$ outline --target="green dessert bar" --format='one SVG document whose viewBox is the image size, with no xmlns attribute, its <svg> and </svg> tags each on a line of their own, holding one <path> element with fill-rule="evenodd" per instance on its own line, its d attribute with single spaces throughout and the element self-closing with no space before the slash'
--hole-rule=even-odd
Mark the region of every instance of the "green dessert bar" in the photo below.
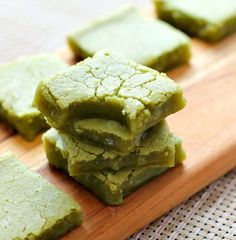
<svg viewBox="0 0 236 240">
<path fill-rule="evenodd" d="M 105 146 L 124 153 L 129 152 L 133 150 L 135 146 L 137 146 L 144 135 L 144 132 L 133 134 L 128 130 L 120 124 L 114 121 L 103 119 L 93 118 L 91 119 L 82 119 L 74 123 L 73 129 L 70 130 L 72 134 L 77 135 L 82 138 L 88 139 L 97 143 L 97 144 L 101 144 Z"/>
<path fill-rule="evenodd" d="M 92 192 L 100 199 L 104 202 L 109 205 L 118 205 L 123 203 L 123 198 L 134 191 L 138 188 L 157 176 L 169 169 L 168 167 L 148 167 L 130 170 L 132 169 L 127 170 L 109 171 L 94 172 L 94 173 L 75 176 L 73 178 L 78 182 L 87 188 Z M 50 164 L 63 171 L 68 174 L 68 162 L 66 158 L 64 158 L 60 148 L 53 143 L 46 148 L 47 156 Z M 181 145 L 181 139 L 177 137 L 174 137 L 175 145 L 175 163 L 177 164 L 181 162 L 185 159 L 185 153 Z"/>
<path fill-rule="evenodd" d="M 188 62 L 190 58 L 190 43 L 188 37 L 181 32 L 160 20 L 157 20 L 146 18 L 140 14 L 136 8 L 129 5 L 116 10 L 112 13 L 97 20 L 89 24 L 83 28 L 73 33 L 68 36 L 68 43 L 75 55 L 80 58 L 85 58 L 92 55 L 99 50 L 104 49 L 113 49 L 121 52 L 129 58 L 143 65 L 154 68 L 160 71 L 164 71 Z"/>
<path fill-rule="evenodd" d="M 6 64 L 0 66 L 0 82 L 1 86 L 0 91 L 0 119 L 6 121 L 24 137 L 28 140 L 33 140 L 36 135 L 48 127 L 42 114 L 34 107 L 32 103 L 37 85 L 41 79 L 51 76 L 61 70 L 65 69 L 67 65 L 58 58 L 52 54 L 43 54 L 29 57 L 23 57 Z"/>
<path fill-rule="evenodd" d="M 20 240 L 26 239 L 35 240 L 43 239 L 44 240 L 56 240 L 69 231 L 80 225 L 83 219 L 81 209 L 79 205 L 67 195 L 57 189 L 39 175 L 30 170 L 22 164 L 10 153 L 5 153 L 0 158 L 0 177 L 1 181 L 0 190 L 0 240 L 11 240 L 15 239 Z"/>
<path fill-rule="evenodd" d="M 185 105 L 185 101 L 182 88 L 164 74 L 126 59 L 122 54 L 112 51 L 103 50 L 95 54 L 93 58 L 88 58 L 74 66 L 71 67 L 66 71 L 44 80 L 40 82 L 37 88 L 35 96 L 34 103 L 46 118 L 48 123 L 54 128 L 59 129 L 60 131 L 88 138 L 113 148 L 119 148 L 123 140 L 123 136 L 126 136 L 125 140 L 133 140 L 139 138 L 143 131 L 154 125 L 162 119 L 169 115 L 182 109 Z"/>
<path fill-rule="evenodd" d="M 160 18 L 170 23 L 180 29 L 191 35 L 196 36 L 204 40 L 211 42 L 215 42 L 220 40 L 226 36 L 236 31 L 236 0 L 154 0 L 159 18 Z"/>
<path fill-rule="evenodd" d="M 51 129 L 46 132 L 43 137 L 46 153 L 50 151 L 51 145 L 54 145 L 59 149 L 62 154 L 68 161 L 68 171 L 71 176 L 76 176 L 80 174 L 85 174 L 89 172 L 108 170 L 117 170 L 151 166 L 160 167 L 171 167 L 175 165 L 175 147 L 174 138 L 167 125 L 165 121 L 162 121 L 152 128 L 146 131 L 145 136 L 141 141 L 139 145 L 135 148 L 133 152 L 124 154 L 95 145 L 86 141 L 63 134 L 54 129 Z"/>
</svg>

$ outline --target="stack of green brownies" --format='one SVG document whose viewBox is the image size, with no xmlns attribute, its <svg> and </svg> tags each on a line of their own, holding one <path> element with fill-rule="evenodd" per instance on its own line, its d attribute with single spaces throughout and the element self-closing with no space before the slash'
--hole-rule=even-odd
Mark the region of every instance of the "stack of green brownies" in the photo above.
<svg viewBox="0 0 236 240">
<path fill-rule="evenodd" d="M 126 59 L 122 54 L 111 50 L 101 50 L 94 55 L 56 75 L 40 82 L 37 88 L 34 101 L 37 108 L 42 112 L 51 128 L 43 136 L 44 147 L 50 164 L 62 170 L 91 191 L 100 199 L 109 205 L 118 205 L 122 203 L 125 196 L 155 177 L 184 160 L 185 154 L 181 144 L 181 139 L 170 132 L 165 117 L 182 109 L 186 104 L 181 87 L 170 79 L 164 74 Z"/>
</svg>

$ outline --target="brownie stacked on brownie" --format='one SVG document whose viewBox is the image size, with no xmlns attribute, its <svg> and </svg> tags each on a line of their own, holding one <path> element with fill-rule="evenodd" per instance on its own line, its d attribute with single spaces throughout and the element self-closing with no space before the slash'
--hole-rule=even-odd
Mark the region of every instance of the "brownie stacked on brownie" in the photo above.
<svg viewBox="0 0 236 240">
<path fill-rule="evenodd" d="M 52 128 L 43 135 L 44 144 L 48 159 L 51 164 L 63 170 L 109 205 L 121 204 L 124 197 L 135 189 L 184 159 L 185 155 L 181 145 L 181 140 L 171 133 L 164 119 L 169 115 L 182 109 L 185 105 L 185 101 L 181 87 L 170 79 L 164 74 L 126 59 L 122 54 L 109 50 L 103 50 L 95 54 L 92 58 L 88 58 L 67 70 L 40 82 L 37 88 L 34 102 L 37 107 L 46 118 L 47 122 Z"/>
</svg>

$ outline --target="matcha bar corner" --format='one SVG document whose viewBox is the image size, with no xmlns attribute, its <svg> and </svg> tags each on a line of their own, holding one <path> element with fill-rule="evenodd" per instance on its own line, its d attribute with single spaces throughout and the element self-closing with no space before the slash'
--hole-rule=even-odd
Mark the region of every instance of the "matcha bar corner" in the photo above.
<svg viewBox="0 0 236 240">
<path fill-rule="evenodd" d="M 0 156 L 0 180 L 1 178 L 0 192 L 5 194 L 0 194 L 0 199 L 1 203 L 0 208 L 0 240 L 21 239 L 30 239 L 34 240 L 38 239 L 51 240 L 57 240 L 69 231 L 80 225 L 83 219 L 81 208 L 76 202 L 67 195 L 56 188 L 36 173 L 33 172 L 18 161 L 12 154 L 8 152 Z"/>
<path fill-rule="evenodd" d="M 65 70 L 67 66 L 61 59 L 52 54 L 42 54 L 34 56 L 23 57 L 6 64 L 0 65 L 0 82 L 1 86 L 0 91 L 0 118 L 10 124 L 17 132 L 28 140 L 33 140 L 38 133 L 48 128 L 48 126 L 42 114 L 34 107 L 32 103 L 37 85 L 41 79 L 48 77 L 62 70 Z"/>
<path fill-rule="evenodd" d="M 220 40 L 230 34 L 236 31 L 236 0 L 171 0 L 153 0 L 156 7 L 159 18 L 168 22 L 180 29 L 191 35 L 196 36 L 204 40 L 211 42 L 216 42 Z"/>
</svg>

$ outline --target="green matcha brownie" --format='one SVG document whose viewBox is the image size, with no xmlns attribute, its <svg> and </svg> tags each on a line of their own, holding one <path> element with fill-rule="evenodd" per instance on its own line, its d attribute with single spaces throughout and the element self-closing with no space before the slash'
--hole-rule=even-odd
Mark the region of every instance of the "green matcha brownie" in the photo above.
<svg viewBox="0 0 236 240">
<path fill-rule="evenodd" d="M 224 37 L 236 31 L 236 0 L 154 0 L 159 18 L 164 20 L 179 28 L 189 34 L 203 39 L 211 42 L 215 42 L 220 40 Z"/>
<path fill-rule="evenodd" d="M 123 198 L 134 191 L 139 187 L 143 185 L 155 177 L 166 171 L 169 167 L 148 167 L 144 168 L 140 168 L 132 170 L 104 171 L 81 175 L 75 176 L 73 178 L 92 192 L 100 199 L 104 202 L 109 205 L 118 205 L 123 203 Z M 68 163 L 66 158 L 64 158 L 61 148 L 56 145 L 52 142 L 47 142 L 48 146 L 46 150 L 49 163 L 57 168 L 62 170 L 68 174 Z M 175 145 L 175 162 L 176 164 L 183 161 L 185 158 L 185 153 L 181 145 L 181 139 L 177 137 L 174 137 Z"/>
<path fill-rule="evenodd" d="M 47 128 L 47 125 L 42 114 L 34 107 L 32 103 L 37 85 L 41 79 L 48 77 L 66 68 L 66 64 L 62 60 L 51 54 L 43 54 L 29 57 L 23 57 L 9 63 L 0 66 L 0 82 L 1 86 L 0 91 L 0 119 L 6 121 L 20 133 L 24 137 L 28 140 L 33 140 L 37 134 Z"/>
<path fill-rule="evenodd" d="M 188 37 L 181 32 L 160 20 L 157 20 L 146 18 L 140 14 L 136 8 L 132 6 L 125 6 L 108 15 L 101 18 L 93 22 L 81 29 L 73 33 L 68 36 L 68 43 L 75 55 L 82 59 L 92 55 L 99 50 L 107 48 L 116 50 L 121 52 L 129 58 L 143 65 L 151 67 L 161 71 L 167 70 L 189 61 L 190 57 L 190 45 Z"/>
<path fill-rule="evenodd" d="M 50 150 L 51 145 L 55 145 L 61 152 L 64 158 L 68 159 L 68 170 L 71 176 L 76 176 L 80 174 L 85 174 L 89 172 L 108 170 L 114 170 L 135 168 L 147 166 L 164 167 L 171 167 L 175 165 L 175 145 L 173 136 L 170 132 L 165 121 L 162 121 L 152 128 L 146 131 L 145 136 L 140 143 L 134 150 L 133 152 L 124 154 L 95 145 L 86 141 L 63 134 L 54 129 L 50 129 L 43 137 L 46 153 L 51 151 Z"/>
<path fill-rule="evenodd" d="M 80 225 L 83 219 L 81 209 L 77 203 L 64 193 L 60 191 L 36 173 L 33 172 L 22 164 L 10 153 L 5 153 L 0 158 L 0 177 L 1 181 L 0 188 L 0 240 L 14 240 L 12 239 L 22 240 L 28 239 L 33 240 L 37 240 L 41 239 L 46 240 L 56 240 L 69 231 Z"/>
<path fill-rule="evenodd" d="M 48 123 L 54 128 L 59 129 L 60 131 L 88 138 L 113 148 L 119 148 L 119 145 L 123 140 L 122 136 L 128 136 L 129 141 L 139 138 L 143 131 L 154 125 L 162 119 L 169 115 L 182 109 L 185 105 L 185 101 L 182 88 L 164 74 L 126 59 L 122 54 L 112 51 L 103 50 L 95 54 L 93 58 L 88 58 L 65 71 L 40 82 L 37 88 L 34 103 L 46 118 Z"/>
</svg>

